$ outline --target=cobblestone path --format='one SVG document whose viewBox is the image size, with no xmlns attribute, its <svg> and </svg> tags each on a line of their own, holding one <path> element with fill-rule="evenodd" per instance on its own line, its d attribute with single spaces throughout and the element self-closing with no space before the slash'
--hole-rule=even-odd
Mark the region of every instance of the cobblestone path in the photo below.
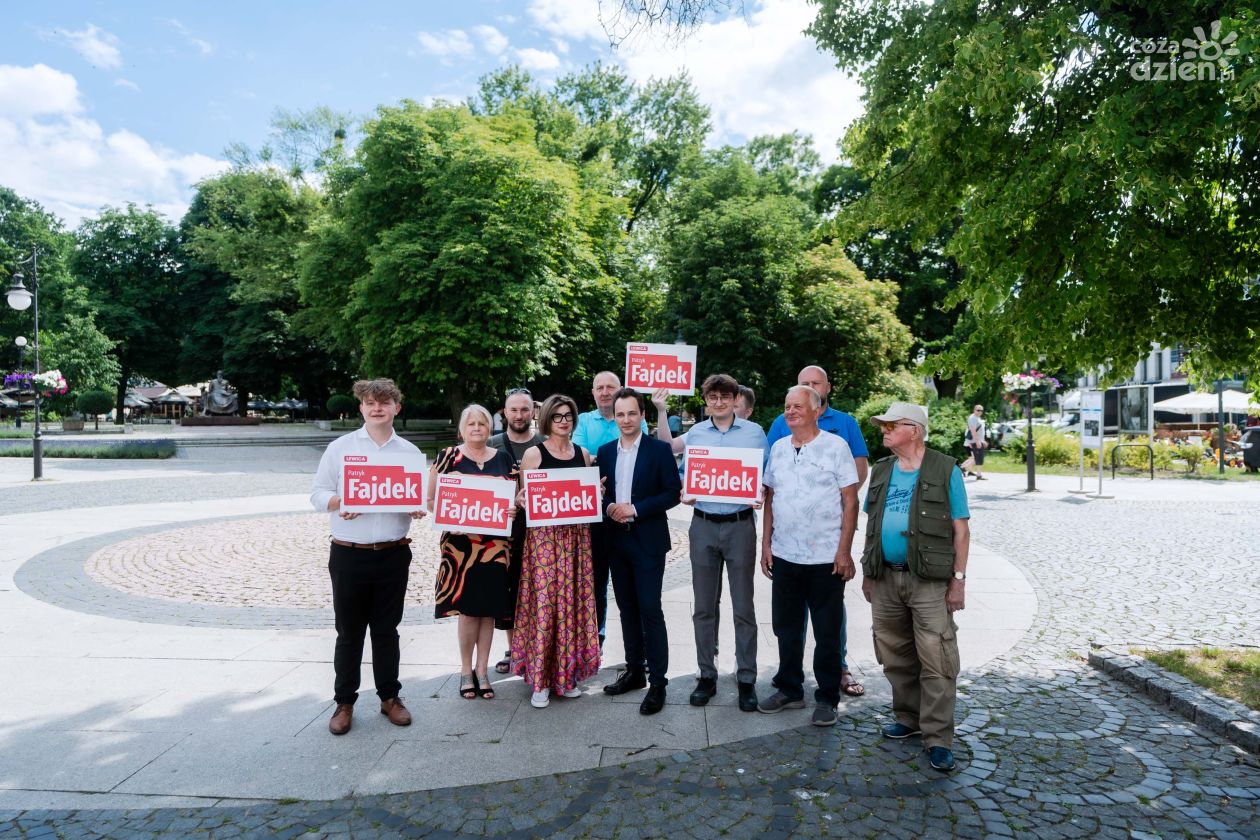
<svg viewBox="0 0 1260 840">
<path fill-rule="evenodd" d="M 826 731 L 808 727 L 727 745 L 599 770 L 480 786 L 328 802 L 270 803 L 193 809 L 0 813 L 0 836 L 33 837 L 399 837 L 510 836 L 525 837 L 854 837 L 1221 838 L 1260 837 L 1260 765 L 1255 758 L 1089 669 L 1083 658 L 1091 641 L 1140 644 L 1260 644 L 1260 543 L 1249 511 L 1194 504 L 1064 500 L 977 494 L 972 497 L 973 538 L 1020 564 L 1037 586 L 1040 608 L 1034 628 L 1013 651 L 965 678 L 960 690 L 959 771 L 947 777 L 929 770 L 917 742 L 885 743 L 877 733 L 888 709 L 866 706 Z"/>
</svg>

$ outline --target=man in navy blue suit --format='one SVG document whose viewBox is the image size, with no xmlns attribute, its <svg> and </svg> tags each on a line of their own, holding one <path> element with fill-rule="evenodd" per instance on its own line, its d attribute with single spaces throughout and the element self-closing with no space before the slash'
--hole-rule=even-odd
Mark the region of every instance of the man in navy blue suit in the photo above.
<svg viewBox="0 0 1260 840">
<path fill-rule="evenodd" d="M 668 641 L 662 606 L 662 586 L 666 555 L 671 546 L 666 511 L 681 502 L 681 481 L 670 445 L 644 435 L 640 430 L 645 406 L 641 394 L 626 388 L 615 394 L 614 417 L 620 431 L 619 438 L 598 448 L 598 466 L 604 482 L 604 524 L 615 597 L 620 612 L 627 666 L 614 683 L 603 688 L 606 694 L 616 695 L 650 686 L 639 713 L 649 715 L 659 712 L 665 705 L 668 661 Z"/>
</svg>

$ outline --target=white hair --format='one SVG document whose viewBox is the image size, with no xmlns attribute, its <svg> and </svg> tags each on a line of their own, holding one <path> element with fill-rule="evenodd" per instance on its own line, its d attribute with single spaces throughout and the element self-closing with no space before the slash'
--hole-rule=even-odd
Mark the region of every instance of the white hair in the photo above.
<svg viewBox="0 0 1260 840">
<path fill-rule="evenodd" d="M 493 421 L 490 412 L 484 407 L 478 404 L 470 404 L 463 409 L 459 418 L 457 429 L 461 438 L 464 438 L 463 431 L 465 426 L 470 417 L 474 415 L 480 416 L 485 422 L 488 428 L 493 428 Z"/>
<path fill-rule="evenodd" d="M 792 393 L 797 391 L 809 394 L 812 407 L 816 409 L 822 407 L 822 398 L 813 388 L 803 385 L 794 385 L 788 389 L 787 394 L 789 398 Z"/>
</svg>

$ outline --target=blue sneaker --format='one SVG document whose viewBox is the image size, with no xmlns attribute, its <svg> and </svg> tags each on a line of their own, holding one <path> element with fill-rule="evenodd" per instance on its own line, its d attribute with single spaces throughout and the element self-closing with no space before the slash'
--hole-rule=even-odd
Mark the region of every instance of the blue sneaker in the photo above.
<svg viewBox="0 0 1260 840">
<path fill-rule="evenodd" d="M 943 747 L 936 746 L 928 748 L 928 755 L 930 767 L 943 772 L 948 772 L 953 770 L 956 764 L 954 756 L 950 749 Z"/>
<path fill-rule="evenodd" d="M 900 723 L 894 723 L 883 726 L 881 730 L 883 737 L 891 739 L 900 740 L 921 734 L 921 730 L 904 725 Z"/>
</svg>

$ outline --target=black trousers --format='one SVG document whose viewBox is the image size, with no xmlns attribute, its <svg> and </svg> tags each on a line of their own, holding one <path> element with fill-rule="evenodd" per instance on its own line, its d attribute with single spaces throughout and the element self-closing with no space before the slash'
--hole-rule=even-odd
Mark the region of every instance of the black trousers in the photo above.
<svg viewBox="0 0 1260 840">
<path fill-rule="evenodd" d="M 665 555 L 652 555 L 642 551 L 632 535 L 611 535 L 608 544 L 610 559 L 609 566 L 622 626 L 627 668 L 631 670 L 647 670 L 650 685 L 667 686 L 668 654 L 668 640 L 662 605 L 662 591 Z"/>
<path fill-rule="evenodd" d="M 604 523 L 593 523 L 590 529 L 594 593 L 597 617 L 598 631 L 601 647 L 606 634 L 606 626 L 608 599 L 607 592 L 610 575 L 610 553 L 608 533 Z"/>
<path fill-rule="evenodd" d="M 804 698 L 803 660 L 807 619 L 812 623 L 815 646 L 813 661 L 814 676 L 818 686 L 815 695 L 815 702 L 836 706 L 839 702 L 841 679 L 840 654 L 840 629 L 844 614 L 844 580 L 833 572 L 832 563 L 813 565 L 793 563 L 773 556 L 772 603 L 772 626 L 777 639 L 780 663 L 772 684 L 786 696 L 794 700 Z"/>
<path fill-rule="evenodd" d="M 398 678 L 400 656 L 398 626 L 401 622 L 412 554 L 409 545 L 401 545 L 379 551 L 347 547 L 334 544 L 330 546 L 329 569 L 337 634 L 334 656 L 335 684 L 334 701 L 339 704 L 351 704 L 355 702 L 360 684 L 360 672 L 366 631 L 371 630 L 373 674 L 377 693 L 381 700 L 397 697 L 402 686 Z"/>
</svg>

